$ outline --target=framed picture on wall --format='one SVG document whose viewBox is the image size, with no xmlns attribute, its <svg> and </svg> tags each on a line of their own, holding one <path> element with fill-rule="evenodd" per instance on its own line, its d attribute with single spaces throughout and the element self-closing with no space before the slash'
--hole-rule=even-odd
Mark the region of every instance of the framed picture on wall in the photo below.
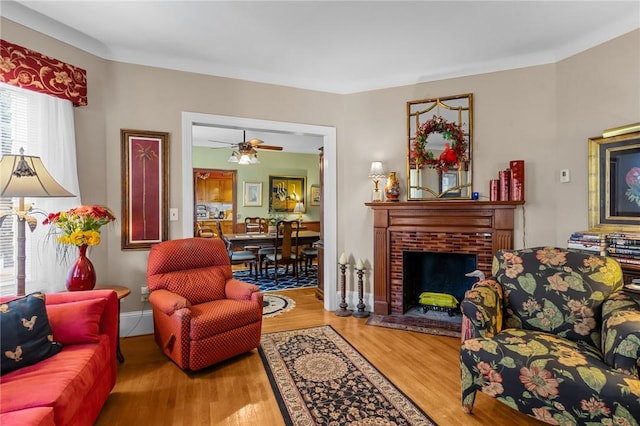
<svg viewBox="0 0 640 426">
<path fill-rule="evenodd" d="M 640 131 L 609 137 L 589 138 L 589 224 L 591 229 L 597 229 L 619 231 L 640 232 Z"/>
<path fill-rule="evenodd" d="M 310 200 L 309 204 L 312 206 L 319 206 L 320 204 L 320 199 L 321 195 L 320 190 L 320 186 L 318 185 L 311 185 L 310 190 Z"/>
<path fill-rule="evenodd" d="M 168 239 L 168 152 L 169 134 L 165 132 L 148 131 L 121 129 L 121 189 L 122 193 L 121 246 L 122 250 L 149 249 L 151 245 Z"/>
<path fill-rule="evenodd" d="M 269 175 L 269 212 L 274 212 L 293 213 L 296 203 L 305 200 L 305 184 L 306 178 L 302 176 L 283 176 Z"/>
<path fill-rule="evenodd" d="M 262 182 L 244 182 L 243 201 L 243 206 L 250 207 L 258 207 L 262 206 Z"/>
</svg>

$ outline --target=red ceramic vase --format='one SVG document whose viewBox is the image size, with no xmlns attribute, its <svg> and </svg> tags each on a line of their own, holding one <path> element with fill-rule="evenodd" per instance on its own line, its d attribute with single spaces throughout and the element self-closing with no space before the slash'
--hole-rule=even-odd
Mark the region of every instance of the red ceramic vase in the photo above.
<svg viewBox="0 0 640 426">
<path fill-rule="evenodd" d="M 75 291 L 90 290 L 94 288 L 96 281 L 96 276 L 94 267 L 91 261 L 86 257 L 87 245 L 81 245 L 79 248 L 79 257 L 73 265 L 68 275 L 66 282 L 66 288 L 70 291 Z"/>
</svg>

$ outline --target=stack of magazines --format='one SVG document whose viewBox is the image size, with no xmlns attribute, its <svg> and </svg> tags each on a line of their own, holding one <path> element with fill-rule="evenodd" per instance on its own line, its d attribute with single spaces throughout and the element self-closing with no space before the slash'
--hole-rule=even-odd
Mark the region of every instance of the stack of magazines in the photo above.
<svg viewBox="0 0 640 426">
<path fill-rule="evenodd" d="M 594 253 L 603 256 L 607 256 L 607 247 L 609 243 L 608 235 L 605 233 L 594 231 L 579 231 L 571 234 L 566 246 L 571 249 L 576 249 Z"/>
</svg>

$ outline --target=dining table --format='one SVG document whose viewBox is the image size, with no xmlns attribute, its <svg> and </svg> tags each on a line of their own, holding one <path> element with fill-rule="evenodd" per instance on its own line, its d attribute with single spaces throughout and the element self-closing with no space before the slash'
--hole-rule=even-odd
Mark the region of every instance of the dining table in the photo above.
<svg viewBox="0 0 640 426">
<path fill-rule="evenodd" d="M 250 246 L 275 245 L 276 233 L 255 233 L 225 234 L 225 237 L 231 242 L 233 246 L 243 247 Z M 320 233 L 316 231 L 306 230 L 300 230 L 298 234 L 298 244 L 301 245 L 313 244 L 320 239 Z"/>
</svg>

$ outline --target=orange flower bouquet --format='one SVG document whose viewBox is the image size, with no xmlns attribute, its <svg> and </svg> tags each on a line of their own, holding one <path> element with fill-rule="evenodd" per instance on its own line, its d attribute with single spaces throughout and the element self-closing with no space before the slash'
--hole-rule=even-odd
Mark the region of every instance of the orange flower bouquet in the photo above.
<svg viewBox="0 0 640 426">
<path fill-rule="evenodd" d="M 100 243 L 100 228 L 105 225 L 112 222 L 116 219 L 110 209 L 100 206 L 80 206 L 63 212 L 53 213 L 49 214 L 43 222 L 44 225 L 50 224 L 56 226 L 60 232 L 56 232 L 57 236 L 57 242 L 67 245 L 81 246 L 84 245 L 93 246 Z"/>
</svg>

